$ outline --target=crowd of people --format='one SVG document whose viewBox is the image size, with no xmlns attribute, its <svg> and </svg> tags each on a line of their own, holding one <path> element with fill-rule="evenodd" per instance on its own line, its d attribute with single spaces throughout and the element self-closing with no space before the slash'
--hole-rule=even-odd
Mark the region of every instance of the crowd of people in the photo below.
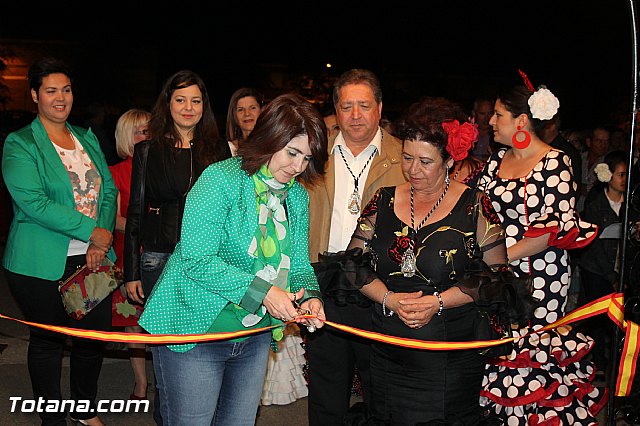
<svg viewBox="0 0 640 426">
<path fill-rule="evenodd" d="M 523 84 L 478 97 L 469 110 L 453 99 L 425 96 L 414 101 L 394 122 L 384 122 L 382 89 L 377 76 L 368 69 L 349 69 L 334 81 L 331 109 L 323 110 L 294 92 L 268 99 L 255 87 L 238 88 L 229 101 L 225 131 L 220 133 L 205 82 L 197 73 L 184 68 L 167 77 L 151 109 L 130 108 L 118 118 L 114 141 L 119 161 L 110 160 L 94 130 L 67 122 L 73 106 L 73 73 L 62 60 L 45 57 L 33 63 L 27 76 L 38 113 L 32 123 L 7 135 L 2 152 L 2 176 L 13 202 L 12 224 L 7 236 L 3 264 L 11 293 L 28 321 L 84 329 L 159 334 L 240 333 L 232 338 L 199 343 L 127 345 L 135 384 L 128 399 L 154 398 L 154 419 L 157 425 L 254 425 L 261 405 L 286 404 L 307 397 L 309 425 L 526 424 L 589 425 L 607 402 L 606 376 L 611 325 L 605 317 L 539 332 L 572 309 L 570 294 L 577 294 L 579 305 L 621 289 L 620 225 L 628 178 L 639 163 L 628 164 L 628 141 L 610 126 L 597 125 L 587 133 L 561 128 L 559 101 L 549 87 L 533 85 L 522 71 Z M 123 269 L 123 284 L 80 321 L 67 316 L 57 290 L 58 284 L 83 264 L 95 270 L 106 256 Z M 60 378 L 65 336 L 31 325 L 27 358 L 34 397 L 62 401 Z M 96 403 L 104 342 L 73 337 L 71 356 L 71 399 Z M 474 349 L 417 349 L 403 341 L 451 343 L 476 341 L 487 313 L 504 335 L 518 338 L 500 354 Z M 326 320 L 388 337 L 384 342 L 324 325 Z M 95 412 L 68 412 L 75 424 L 103 425 Z M 67 413 L 41 412 L 42 425 L 65 425 Z M 351 405 L 356 380 L 362 400 L 356 416 Z M 145 368 L 148 352 L 154 368 L 150 382 Z M 504 298 L 508 286 L 518 297 Z"/>
</svg>

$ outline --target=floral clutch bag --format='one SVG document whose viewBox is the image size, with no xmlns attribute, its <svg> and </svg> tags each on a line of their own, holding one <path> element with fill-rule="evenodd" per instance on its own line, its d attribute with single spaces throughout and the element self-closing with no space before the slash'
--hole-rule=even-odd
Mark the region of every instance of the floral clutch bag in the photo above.
<svg viewBox="0 0 640 426">
<path fill-rule="evenodd" d="M 121 270 L 112 263 L 109 259 L 105 257 L 101 265 L 97 271 L 91 271 L 86 265 L 82 266 L 68 278 L 60 283 L 58 288 L 66 311 L 70 317 L 79 320 L 85 316 L 94 308 L 106 298 L 121 284 L 123 279 Z"/>
</svg>

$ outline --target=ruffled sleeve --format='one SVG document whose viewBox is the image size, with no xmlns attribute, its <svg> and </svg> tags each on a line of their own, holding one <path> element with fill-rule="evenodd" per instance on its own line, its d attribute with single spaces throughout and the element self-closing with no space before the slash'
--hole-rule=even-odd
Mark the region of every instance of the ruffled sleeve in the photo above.
<svg viewBox="0 0 640 426">
<path fill-rule="evenodd" d="M 576 209 L 576 194 L 577 186 L 570 165 L 570 157 L 561 151 L 551 150 L 547 156 L 546 160 L 540 169 L 534 172 L 532 179 L 542 183 L 543 205 L 539 216 L 530 215 L 531 223 L 523 236 L 533 238 L 549 233 L 548 245 L 563 249 L 573 249 L 585 247 L 596 238 L 598 229 L 597 225 L 586 222 L 580 218 Z M 529 188 L 526 188 L 528 197 L 536 197 L 529 194 Z"/>
<path fill-rule="evenodd" d="M 493 316 L 496 321 L 501 324 L 516 324 L 521 327 L 526 325 L 533 317 L 533 312 L 540 302 L 532 296 L 532 279 L 528 277 L 517 277 L 508 265 L 504 265 L 497 268 L 491 268 L 480 259 L 475 258 L 470 263 L 464 274 L 458 278 L 458 288 L 465 293 L 473 297 L 475 304 L 483 311 Z"/>
<path fill-rule="evenodd" d="M 369 244 L 375 232 L 378 207 L 381 196 L 382 187 L 375 194 L 363 210 L 359 218 L 353 235 L 347 250 L 334 253 L 325 252 L 319 255 L 318 261 L 313 265 L 322 294 L 333 299 L 338 306 L 343 306 L 347 303 L 354 303 L 364 307 L 372 304 L 371 300 L 362 294 L 359 289 L 368 284 L 378 277 L 372 265 L 372 253 L 369 248 Z"/>
<path fill-rule="evenodd" d="M 463 292 L 472 297 L 477 307 L 491 317 L 491 321 L 507 328 L 509 324 L 517 324 L 522 327 L 533 317 L 533 313 L 538 301 L 531 296 L 532 282 L 530 277 L 519 278 L 513 272 L 508 263 L 504 234 L 497 215 L 488 196 L 479 190 L 475 193 L 474 218 L 477 228 L 476 232 L 477 244 L 469 253 L 469 260 L 462 274 L 456 274 L 456 286 Z"/>
<path fill-rule="evenodd" d="M 356 304 L 363 307 L 371 306 L 371 301 L 359 291 L 361 287 L 371 282 L 375 277 L 370 268 L 371 261 L 370 253 L 364 253 L 360 246 L 352 249 L 335 253 L 326 252 L 318 256 L 318 261 L 313 265 L 323 296 L 332 299 L 336 305 L 341 306 L 348 304 Z"/>
</svg>

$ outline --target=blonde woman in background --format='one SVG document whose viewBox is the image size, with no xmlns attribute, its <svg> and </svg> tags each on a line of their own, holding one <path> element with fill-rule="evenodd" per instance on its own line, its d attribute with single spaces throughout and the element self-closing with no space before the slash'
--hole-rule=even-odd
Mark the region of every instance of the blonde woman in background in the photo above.
<svg viewBox="0 0 640 426">
<path fill-rule="evenodd" d="M 129 201 L 133 153 L 135 144 L 148 139 L 148 124 L 151 116 L 150 112 L 141 109 L 133 108 L 123 113 L 117 121 L 115 133 L 117 155 L 124 160 L 110 167 L 111 172 L 118 191 L 116 221 L 113 246 L 117 256 L 116 265 L 123 269 L 124 241 L 124 234 L 127 218 L 127 212 Z M 114 293 L 112 301 L 112 326 L 117 327 L 124 327 L 126 332 L 138 333 L 142 330 L 137 321 L 142 312 L 142 305 L 130 303 L 126 296 L 126 290 L 124 286 L 120 290 Z M 148 382 L 145 368 L 146 356 L 145 344 L 127 344 L 135 380 L 134 389 L 129 399 L 146 399 Z"/>
</svg>

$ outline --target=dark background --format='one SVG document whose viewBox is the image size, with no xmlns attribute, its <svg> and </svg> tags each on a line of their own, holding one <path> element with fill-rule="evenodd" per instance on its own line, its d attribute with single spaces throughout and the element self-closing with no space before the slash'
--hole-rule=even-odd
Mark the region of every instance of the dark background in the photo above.
<svg viewBox="0 0 640 426">
<path fill-rule="evenodd" d="M 76 68 L 76 103 L 99 98 L 126 108 L 138 103 L 152 103 L 164 78 L 181 68 L 190 68 L 204 76 L 218 120 L 223 122 L 230 94 L 240 86 L 254 86 L 266 91 L 270 83 L 268 70 L 283 69 L 288 78 L 317 83 L 329 81 L 341 72 L 352 67 L 368 68 L 377 73 L 382 82 L 384 111 L 393 118 L 410 103 L 425 95 L 449 96 L 470 108 L 474 97 L 484 92 L 494 93 L 501 84 L 521 83 L 518 68 L 525 71 L 535 86 L 544 84 L 560 98 L 563 127 L 588 128 L 600 123 L 620 125 L 631 117 L 632 95 L 632 32 L 629 1 L 620 0 L 491 1 L 487 2 L 458 1 L 384 2 L 380 8 L 370 1 L 342 2 L 316 1 L 281 2 L 155 1 L 103 1 L 12 2 L 0 8 L 0 40 L 53 40 L 72 45 L 67 58 Z M 133 90 L 124 80 L 139 78 Z M 324 68 L 327 62 L 334 64 L 331 69 Z"/>
</svg>

